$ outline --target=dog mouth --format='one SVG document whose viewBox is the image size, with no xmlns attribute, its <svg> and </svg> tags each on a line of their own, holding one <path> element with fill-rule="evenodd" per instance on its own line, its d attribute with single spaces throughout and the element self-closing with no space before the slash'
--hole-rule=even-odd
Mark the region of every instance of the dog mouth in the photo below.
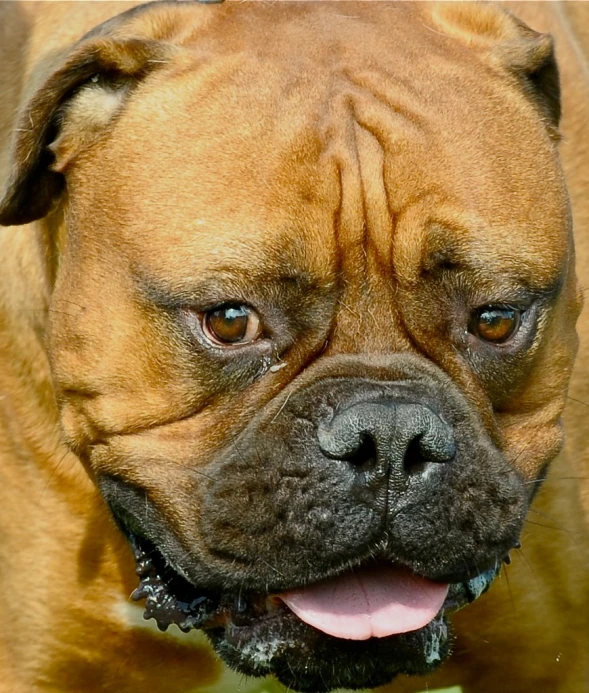
<svg viewBox="0 0 589 693">
<path fill-rule="evenodd" d="M 388 682 L 398 673 L 423 674 L 433 670 L 450 654 L 452 640 L 446 616 L 474 601 L 488 589 L 500 570 L 498 566 L 464 582 L 450 584 L 434 583 L 403 568 L 382 562 L 359 566 L 331 579 L 304 587 L 273 594 L 241 590 L 237 593 L 199 589 L 181 574 L 151 541 L 130 532 L 128 537 L 134 553 L 140 584 L 130 597 L 136 601 L 145 599 L 144 619 L 153 619 L 162 632 L 174 625 L 184 632 L 200 628 L 206 633 L 220 656 L 232 667 L 247 675 L 260 676 L 271 674 L 293 690 L 320 692 L 342 687 L 353 688 L 375 687 Z M 337 674 L 327 678 L 322 663 L 327 655 L 333 660 L 355 658 L 356 667 L 340 667 Z M 359 669 L 362 673 L 359 680 L 354 672 Z M 382 666 L 384 653 L 388 666 Z M 331 661 L 329 671 L 336 670 Z"/>
</svg>

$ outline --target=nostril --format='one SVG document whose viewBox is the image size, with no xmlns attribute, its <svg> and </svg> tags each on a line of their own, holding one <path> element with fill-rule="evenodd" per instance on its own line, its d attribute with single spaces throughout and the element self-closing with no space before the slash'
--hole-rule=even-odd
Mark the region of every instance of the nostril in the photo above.
<svg viewBox="0 0 589 693">
<path fill-rule="evenodd" d="M 420 440 L 421 436 L 419 436 L 410 441 L 406 450 L 403 460 L 403 467 L 404 471 L 407 476 L 415 476 L 425 473 L 426 468 L 432 463 L 424 457 L 421 447 Z"/>
<path fill-rule="evenodd" d="M 404 473 L 408 476 L 416 476 L 423 475 L 432 470 L 432 467 L 453 460 L 455 453 L 455 445 L 453 437 L 446 437 L 446 440 L 440 439 L 427 440 L 427 432 L 416 435 L 413 439 L 409 441 L 402 462 Z"/>
<path fill-rule="evenodd" d="M 318 423 L 317 438 L 321 451 L 327 458 L 349 462 L 351 467 L 359 473 L 380 470 L 379 479 L 387 469 L 394 474 L 398 481 L 412 477 L 425 477 L 440 463 L 449 462 L 454 458 L 456 450 L 453 429 L 427 406 L 414 404 L 399 404 L 361 403 L 336 413 L 331 420 Z"/>
<path fill-rule="evenodd" d="M 349 462 L 359 470 L 357 471 L 363 471 L 374 467 L 377 462 L 377 448 L 376 443 L 371 435 L 365 433 L 360 436 L 359 444 L 357 448 L 341 458 Z"/>
</svg>

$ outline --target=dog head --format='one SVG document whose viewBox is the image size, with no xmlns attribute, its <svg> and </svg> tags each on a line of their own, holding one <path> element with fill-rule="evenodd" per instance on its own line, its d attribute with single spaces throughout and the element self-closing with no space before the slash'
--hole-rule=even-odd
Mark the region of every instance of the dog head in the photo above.
<svg viewBox="0 0 589 693">
<path fill-rule="evenodd" d="M 556 150 L 559 110 L 557 74 L 550 41 L 494 7 L 326 3 L 208 6 L 159 2 L 120 16 L 85 36 L 31 99 L 15 139 L 13 172 L 0 208 L 0 222 L 14 225 L 50 215 L 59 258 L 51 299 L 48 346 L 64 434 L 102 492 L 135 552 L 148 612 L 163 627 L 204 628 L 224 660 L 246 674 L 274 674 L 295 690 L 377 686 L 398 674 L 428 672 L 450 652 L 446 615 L 486 590 L 518 538 L 529 503 L 561 441 L 560 419 L 576 345 L 573 327 L 579 310 L 567 196 Z"/>
</svg>

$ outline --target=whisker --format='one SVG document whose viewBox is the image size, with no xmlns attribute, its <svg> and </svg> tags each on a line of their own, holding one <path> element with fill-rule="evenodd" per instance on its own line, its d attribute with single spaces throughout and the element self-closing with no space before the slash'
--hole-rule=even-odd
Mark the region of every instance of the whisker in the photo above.
<svg viewBox="0 0 589 693">
<path fill-rule="evenodd" d="M 215 481 L 214 477 L 211 476 L 194 467 L 190 466 L 191 467 L 186 467 L 187 470 L 193 472 L 198 475 L 206 478 L 211 481 Z"/>
<path fill-rule="evenodd" d="M 557 526 L 547 525 L 537 522 L 535 522 L 526 518 L 524 521 L 529 524 L 544 528 L 551 529 L 558 531 L 564 532 L 573 536 L 582 536 L 583 533 L 570 530 Z"/>
<path fill-rule="evenodd" d="M 539 581 L 538 574 L 536 569 L 530 562 L 523 550 L 521 548 L 517 550 L 517 555 L 520 555 L 524 561 L 534 580 L 538 583 Z"/>
<path fill-rule="evenodd" d="M 508 576 L 509 571 L 505 568 L 502 572 L 502 577 L 504 575 L 507 586 L 509 594 L 510 600 L 512 604 L 513 611 L 515 616 L 517 616 L 517 608 L 512 589 L 510 584 L 509 575 Z"/>
<path fill-rule="evenodd" d="M 589 403 L 578 399 L 569 395 L 567 395 L 567 399 L 571 400 L 572 401 L 583 405 L 589 407 Z"/>
<path fill-rule="evenodd" d="M 54 467 L 48 480 L 41 494 L 41 499 L 49 487 L 51 483 L 59 468 L 65 459 L 69 452 L 67 449 Z"/>
<path fill-rule="evenodd" d="M 531 512 L 550 521 L 555 523 L 558 527 L 559 520 L 548 514 L 537 510 L 533 508 L 530 508 L 528 512 Z"/>
<path fill-rule="evenodd" d="M 549 482 L 573 480 L 578 481 L 585 481 L 589 480 L 589 477 L 578 476 L 562 477 L 553 477 L 549 476 L 545 479 L 537 479 L 524 482 L 524 485 L 541 484 L 545 484 Z"/>
<path fill-rule="evenodd" d="M 276 573 L 280 576 L 284 578 L 285 578 L 285 575 L 267 561 L 262 558 L 259 558 L 259 560 Z"/>
</svg>

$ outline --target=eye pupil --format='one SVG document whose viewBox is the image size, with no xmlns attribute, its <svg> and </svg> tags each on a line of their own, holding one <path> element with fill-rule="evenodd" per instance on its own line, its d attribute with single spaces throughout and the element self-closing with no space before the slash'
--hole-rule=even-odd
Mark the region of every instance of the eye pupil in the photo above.
<svg viewBox="0 0 589 693">
<path fill-rule="evenodd" d="M 201 314 L 201 325 L 205 336 L 209 341 L 218 346 L 245 345 L 255 341 L 262 335 L 263 330 L 259 315 L 253 309 L 246 305 L 225 304 Z"/>
<path fill-rule="evenodd" d="M 515 332 L 519 326 L 520 313 L 516 309 L 505 306 L 487 306 L 478 310 L 475 316 L 473 333 L 480 338 L 486 341 L 494 343 L 501 343 L 507 341 Z"/>
<path fill-rule="evenodd" d="M 220 341 L 228 343 L 236 343 L 242 341 L 247 333 L 248 321 L 248 314 L 244 306 L 236 307 L 232 306 L 218 309 L 211 312 L 208 316 L 208 325 L 212 332 Z"/>
</svg>

